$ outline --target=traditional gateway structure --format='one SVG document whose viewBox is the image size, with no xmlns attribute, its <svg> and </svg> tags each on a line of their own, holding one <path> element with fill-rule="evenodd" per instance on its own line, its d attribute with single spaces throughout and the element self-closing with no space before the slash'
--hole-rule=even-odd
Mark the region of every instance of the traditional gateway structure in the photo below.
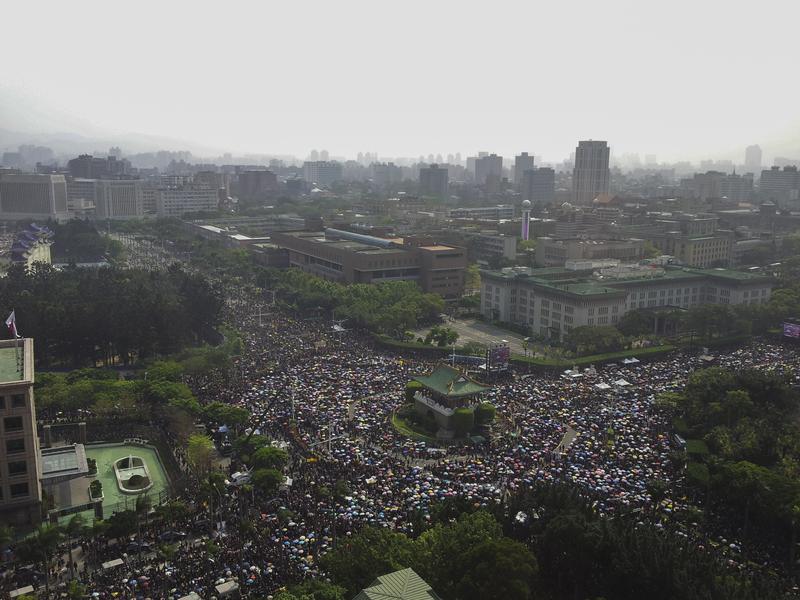
<svg viewBox="0 0 800 600">
<path fill-rule="evenodd" d="M 444 364 L 439 364 L 430 374 L 414 377 L 414 380 L 424 387 L 415 393 L 414 398 L 415 411 L 423 418 L 433 418 L 438 426 L 437 438 L 450 439 L 455 437 L 456 431 L 454 416 L 457 410 L 463 408 L 474 409 L 479 402 L 479 396 L 489 390 L 491 386 L 483 384 L 472 379 L 454 367 Z"/>
</svg>

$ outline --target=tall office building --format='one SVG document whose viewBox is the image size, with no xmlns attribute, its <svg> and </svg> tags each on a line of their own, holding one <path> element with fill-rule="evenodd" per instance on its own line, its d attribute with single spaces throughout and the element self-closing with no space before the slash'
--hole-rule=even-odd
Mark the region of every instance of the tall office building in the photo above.
<svg viewBox="0 0 800 600">
<path fill-rule="evenodd" d="M 114 155 L 110 155 L 106 158 L 94 157 L 91 155 L 81 155 L 76 158 L 70 160 L 67 164 L 70 173 L 73 177 L 91 179 L 123 177 L 129 174 L 131 167 L 130 162 L 124 159 L 119 159 Z"/>
<path fill-rule="evenodd" d="M 303 165 L 303 178 L 308 182 L 323 186 L 326 186 L 342 179 L 342 165 L 334 161 L 321 161 L 306 161 Z"/>
<path fill-rule="evenodd" d="M 66 221 L 68 217 L 67 194 L 67 185 L 65 177 L 61 175 L 27 174 L 5 174 L 0 177 L 0 219 L 16 220 L 29 219 L 46 219 L 51 218 L 57 221 Z"/>
<path fill-rule="evenodd" d="M 800 172 L 796 166 L 786 166 L 782 169 L 774 165 L 770 170 L 762 170 L 759 187 L 759 192 L 762 202 L 771 202 L 783 209 L 796 210 L 800 209 Z"/>
<path fill-rule="evenodd" d="M 33 339 L 26 339 L 0 341 L 0 413 L 2 420 L 0 431 L 0 522 L 22 525 L 38 523 L 41 515 L 40 508 L 42 496 L 40 480 L 42 472 L 34 402 Z"/>
<path fill-rule="evenodd" d="M 756 175 L 760 173 L 762 164 L 762 151 L 759 145 L 751 145 L 746 148 L 745 153 L 745 171 Z"/>
<path fill-rule="evenodd" d="M 156 198 L 156 209 L 159 217 L 182 217 L 188 213 L 211 212 L 217 211 L 219 207 L 218 190 L 204 187 L 188 185 L 186 186 L 165 188 L 159 189 Z"/>
<path fill-rule="evenodd" d="M 704 201 L 714 198 L 726 198 L 734 202 L 743 202 L 751 200 L 753 193 L 753 178 L 752 174 L 741 175 L 737 174 L 728 174 L 716 171 L 710 171 L 706 173 L 695 173 L 692 178 L 681 179 L 679 189 L 682 197 L 698 199 Z"/>
<path fill-rule="evenodd" d="M 144 212 L 143 184 L 141 180 L 97 180 L 97 189 L 95 212 L 98 219 L 117 219 L 138 218 L 143 216 Z"/>
<path fill-rule="evenodd" d="M 443 199 L 447 198 L 448 192 L 448 172 L 447 168 L 441 168 L 437 163 L 430 166 L 421 168 L 419 173 L 420 195 Z"/>
<path fill-rule="evenodd" d="M 495 178 L 499 181 L 502 177 L 502 167 L 503 161 L 502 157 L 494 154 L 478 157 L 475 162 L 475 182 L 479 185 L 485 185 L 489 179 Z"/>
<path fill-rule="evenodd" d="M 551 168 L 543 167 L 525 171 L 523 177 L 521 190 L 523 198 L 529 200 L 533 203 L 548 204 L 553 203 L 555 196 L 555 171 Z"/>
<path fill-rule="evenodd" d="M 597 196 L 608 193 L 610 176 L 609 166 L 610 150 L 606 141 L 589 141 L 579 141 L 575 156 L 575 165 L 573 171 L 573 200 L 576 205 L 589 206 Z"/>
<path fill-rule="evenodd" d="M 276 174 L 271 171 L 265 170 L 249 170 L 239 173 L 237 187 L 239 200 L 245 203 L 256 203 L 265 201 L 271 194 L 277 191 L 278 185 Z"/>
<path fill-rule="evenodd" d="M 529 152 L 524 152 L 515 157 L 514 170 L 514 181 L 515 187 L 519 188 L 522 185 L 525 171 L 534 170 L 534 156 L 527 153 Z"/>
<path fill-rule="evenodd" d="M 219 194 L 227 197 L 230 193 L 230 175 L 226 173 L 218 172 L 210 170 L 196 172 L 193 177 L 193 183 L 196 185 L 206 187 L 217 190 Z"/>
<path fill-rule="evenodd" d="M 373 180 L 377 185 L 384 186 L 402 182 L 402 169 L 391 161 L 387 163 L 372 163 L 370 166 L 370 173 Z"/>
</svg>

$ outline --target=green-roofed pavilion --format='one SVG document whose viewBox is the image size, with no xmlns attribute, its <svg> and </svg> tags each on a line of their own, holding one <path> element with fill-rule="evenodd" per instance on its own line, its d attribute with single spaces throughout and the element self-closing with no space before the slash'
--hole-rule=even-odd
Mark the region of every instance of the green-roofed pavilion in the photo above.
<svg viewBox="0 0 800 600">
<path fill-rule="evenodd" d="M 371 585 L 360 592 L 353 600 L 442 600 L 428 584 L 409 567 L 377 578 Z"/>
<path fill-rule="evenodd" d="M 445 364 L 440 364 L 428 375 L 418 376 L 413 379 L 437 395 L 452 400 L 475 396 L 491 388 L 472 379 L 456 368 Z"/>
<path fill-rule="evenodd" d="M 453 417 L 458 409 L 473 409 L 479 402 L 479 396 L 492 387 L 476 381 L 458 369 L 446 364 L 439 364 L 431 373 L 414 377 L 414 381 L 424 386 L 414 394 L 414 410 L 422 418 L 438 426 L 436 437 L 442 439 L 451 439 L 456 435 Z"/>
</svg>

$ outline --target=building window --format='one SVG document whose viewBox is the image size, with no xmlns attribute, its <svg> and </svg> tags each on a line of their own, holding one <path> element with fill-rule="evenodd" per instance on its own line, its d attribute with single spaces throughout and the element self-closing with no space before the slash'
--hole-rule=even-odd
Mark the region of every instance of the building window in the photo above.
<svg viewBox="0 0 800 600">
<path fill-rule="evenodd" d="M 25 442 L 23 438 L 18 438 L 14 439 L 10 439 L 6 441 L 6 450 L 7 454 L 11 454 L 23 452 L 25 451 Z"/>
<path fill-rule="evenodd" d="M 4 396 L 0 396 L 0 410 L 4 410 L 5 408 L 5 398 Z"/>
<path fill-rule="evenodd" d="M 5 432 L 12 432 L 21 431 L 23 428 L 23 421 L 22 417 L 6 417 L 4 420 L 4 426 Z"/>
<path fill-rule="evenodd" d="M 27 473 L 27 463 L 24 461 L 14 461 L 8 463 L 9 476 L 13 477 L 14 476 L 23 475 Z"/>
<path fill-rule="evenodd" d="M 11 404 L 12 408 L 23 408 L 25 405 L 25 398 L 24 394 L 17 394 L 11 396 Z"/>
<path fill-rule="evenodd" d="M 28 483 L 24 482 L 10 485 L 10 494 L 11 498 L 18 498 L 27 497 L 29 493 Z"/>
</svg>

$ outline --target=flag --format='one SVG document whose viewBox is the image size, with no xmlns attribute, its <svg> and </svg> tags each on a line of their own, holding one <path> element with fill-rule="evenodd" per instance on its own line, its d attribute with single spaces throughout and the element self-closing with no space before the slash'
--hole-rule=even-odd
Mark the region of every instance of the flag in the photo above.
<svg viewBox="0 0 800 600">
<path fill-rule="evenodd" d="M 12 311 L 8 318 L 6 319 L 5 324 L 8 329 L 10 334 L 15 338 L 21 338 L 17 330 L 15 315 L 15 311 Z"/>
</svg>

